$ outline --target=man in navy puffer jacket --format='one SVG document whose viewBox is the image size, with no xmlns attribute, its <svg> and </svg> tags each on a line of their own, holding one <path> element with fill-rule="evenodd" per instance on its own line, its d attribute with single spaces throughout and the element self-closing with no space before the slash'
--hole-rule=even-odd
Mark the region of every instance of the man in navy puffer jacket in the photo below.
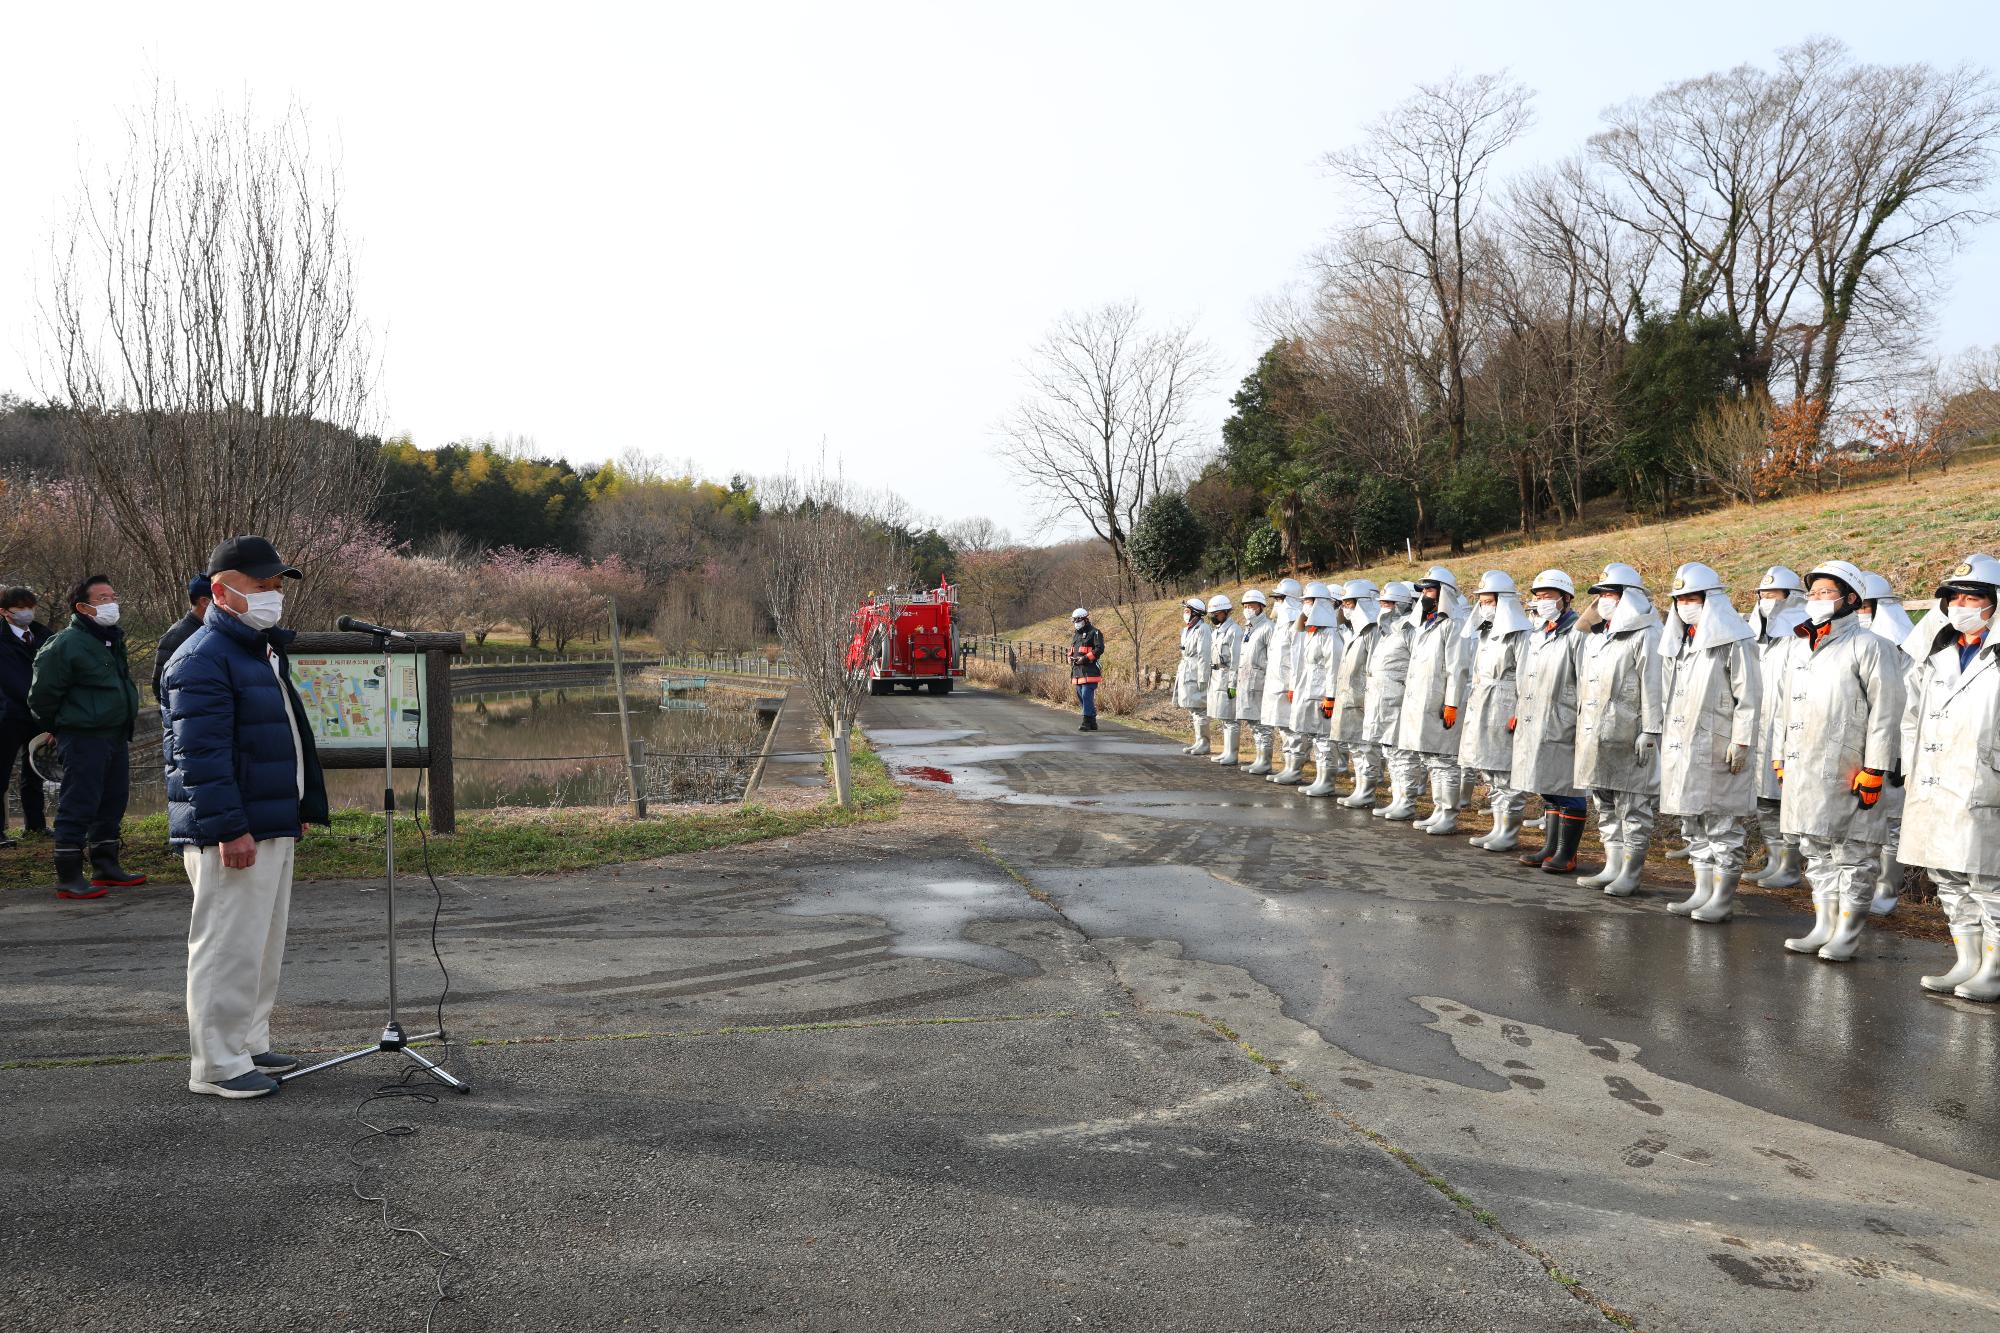
<svg viewBox="0 0 2000 1333">
<path fill-rule="evenodd" d="M 295 1067 L 298 1061 L 272 1051 L 269 1027 L 283 955 L 296 842 L 304 824 L 329 821 L 323 777 L 300 700 L 290 683 L 285 648 L 293 636 L 276 628 L 282 609 L 284 579 L 301 577 L 264 537 L 242 536 L 221 542 L 209 560 L 214 600 L 201 626 L 175 653 L 164 671 L 164 753 L 170 841 L 181 849 L 194 894 L 189 946 L 187 1005 L 192 1055 L 190 1091 L 246 1099 L 277 1091 L 276 1075 Z"/>
</svg>

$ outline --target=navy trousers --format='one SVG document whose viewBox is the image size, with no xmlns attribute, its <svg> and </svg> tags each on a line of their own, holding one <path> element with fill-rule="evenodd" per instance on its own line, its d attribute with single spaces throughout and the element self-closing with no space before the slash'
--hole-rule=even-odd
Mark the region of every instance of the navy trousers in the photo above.
<svg viewBox="0 0 2000 1333">
<path fill-rule="evenodd" d="M 96 842 L 117 840 L 129 799 L 130 757 L 126 739 L 58 732 L 57 741 L 64 769 L 53 830 L 57 845 L 80 848 Z"/>
</svg>

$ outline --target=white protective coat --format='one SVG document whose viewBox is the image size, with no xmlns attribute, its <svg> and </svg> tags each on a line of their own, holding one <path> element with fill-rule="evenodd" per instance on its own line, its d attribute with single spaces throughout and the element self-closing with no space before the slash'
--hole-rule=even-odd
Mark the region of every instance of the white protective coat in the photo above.
<svg viewBox="0 0 2000 1333">
<path fill-rule="evenodd" d="M 1237 720 L 1237 700 L 1243 696 L 1237 683 L 1243 644 L 1243 628 L 1233 618 L 1218 625 L 1210 624 L 1209 649 L 1209 668 L 1205 711 L 1211 719 L 1226 722 Z"/>
<path fill-rule="evenodd" d="M 1500 595 L 1492 623 L 1471 625 L 1468 637 L 1474 646 L 1467 695 L 1457 725 L 1461 733 L 1458 755 L 1460 765 L 1490 773 L 1509 773 L 1512 767 L 1514 749 L 1509 724 L 1516 721 L 1520 674 L 1531 634 L 1529 621 L 1516 596 Z M 1509 785 L 1519 789 L 1521 784 L 1510 781 Z"/>
<path fill-rule="evenodd" d="M 1421 620 L 1421 610 L 1412 612 L 1412 644 L 1395 743 L 1398 749 L 1456 760 L 1460 733 L 1444 726 L 1442 711 L 1445 707 L 1462 708 L 1466 700 L 1471 666 L 1471 644 L 1464 632 L 1465 605 L 1453 588 L 1440 588 L 1439 611 L 1426 623 Z"/>
<path fill-rule="evenodd" d="M 1365 743 L 1371 740 L 1365 729 L 1368 688 L 1373 654 L 1380 637 L 1380 605 L 1371 599 L 1357 599 L 1357 611 L 1362 626 L 1357 630 L 1349 620 L 1335 691 L 1337 702 L 1332 731 L 1334 738 L 1348 745 Z"/>
<path fill-rule="evenodd" d="M 1342 653 L 1342 642 L 1338 627 L 1338 606 L 1328 598 L 1315 601 L 1305 633 L 1300 636 L 1299 664 L 1296 677 L 1289 729 L 1298 735 L 1317 738 L 1328 735 L 1328 720 L 1322 713 L 1322 698 L 1330 696 L 1337 682 Z"/>
<path fill-rule="evenodd" d="M 1775 612 L 1767 614 L 1761 600 L 1746 618 L 1753 632 L 1755 648 L 1758 655 L 1761 690 L 1754 787 L 1758 799 L 1777 802 L 1783 795 L 1771 763 L 1779 752 L 1777 738 L 1780 722 L 1784 665 L 1796 627 L 1806 619 L 1803 594 L 1791 591 Z"/>
<path fill-rule="evenodd" d="M 1658 643 L 1662 627 L 1643 591 L 1627 588 L 1610 623 L 1585 634 L 1579 662 L 1575 765 L 1572 786 L 1580 791 L 1619 792 L 1655 796 L 1660 788 L 1657 753 L 1642 761 L 1635 752 L 1641 733 L 1659 733 L 1663 724 L 1664 703 Z"/>
<path fill-rule="evenodd" d="M 1365 740 L 1392 748 L 1396 746 L 1413 640 L 1414 627 L 1408 614 L 1385 606 L 1377 622 L 1367 664 L 1363 735 Z"/>
<path fill-rule="evenodd" d="M 1756 809 L 1756 784 L 1753 766 L 1763 690 L 1751 628 L 1720 589 L 1709 592 L 1700 620 L 1691 638 L 1677 617 L 1667 628 L 1662 646 L 1662 684 L 1666 699 L 1661 745 L 1661 813 L 1678 816 L 1752 816 Z M 1739 772 L 1730 773 L 1727 760 L 1731 745 L 1745 746 L 1746 758 Z"/>
<path fill-rule="evenodd" d="M 1284 598 L 1278 602 L 1273 612 L 1274 622 L 1268 643 L 1260 722 L 1267 727 L 1288 728 L 1296 641 L 1298 635 L 1297 620 L 1303 608 L 1298 598 Z"/>
<path fill-rule="evenodd" d="M 1784 768 L 1781 829 L 1786 834 L 1830 840 L 1882 843 L 1887 835 L 1887 813 L 1880 802 L 1872 809 L 1862 808 L 1851 787 L 1863 767 L 1889 773 L 1900 760 L 1905 693 L 1899 651 L 1848 615 L 1830 621 L 1816 649 L 1810 633 L 1795 635 L 1785 658 L 1781 727 Z"/>
<path fill-rule="evenodd" d="M 1930 615 L 1915 628 L 1911 650 L 1927 653 L 1912 672 L 1901 726 L 1905 800 L 1899 857 L 1902 863 L 1989 879 L 2000 876 L 2000 634 L 1989 628 L 1986 641 L 1963 671 L 1959 668 L 1957 634 Z"/>
<path fill-rule="evenodd" d="M 1548 796 L 1578 795 L 1573 786 L 1577 720 L 1578 670 L 1583 643 L 1575 612 L 1565 612 L 1552 629 L 1538 625 L 1527 633 L 1515 704 L 1517 723 L 1512 739 L 1510 779 L 1515 788 Z"/>
<path fill-rule="evenodd" d="M 1253 724 L 1260 724 L 1274 628 L 1271 616 L 1266 612 L 1255 617 L 1244 631 L 1237 681 L 1237 708 L 1239 716 Z"/>
<path fill-rule="evenodd" d="M 1202 712 L 1206 702 L 1210 624 L 1203 618 L 1183 628 L 1180 639 L 1180 659 L 1176 675 L 1174 699 L 1177 707 L 1194 712 Z"/>
</svg>

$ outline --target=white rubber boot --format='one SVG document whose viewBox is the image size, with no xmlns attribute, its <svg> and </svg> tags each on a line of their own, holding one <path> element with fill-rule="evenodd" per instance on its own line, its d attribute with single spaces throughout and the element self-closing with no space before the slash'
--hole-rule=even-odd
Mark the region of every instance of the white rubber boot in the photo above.
<svg viewBox="0 0 2000 1333">
<path fill-rule="evenodd" d="M 1982 956 L 1978 967 L 1971 977 L 1955 987 L 1952 993 L 1959 998 L 1982 1002 L 1993 1002 L 2000 999 L 2000 933 L 1987 928 L 1982 924 Z"/>
<path fill-rule="evenodd" d="M 1224 766 L 1237 766 L 1240 761 L 1239 738 L 1239 724 L 1235 722 L 1224 722 L 1222 726 L 1222 743 L 1220 752 L 1210 760 L 1214 764 Z"/>
<path fill-rule="evenodd" d="M 1740 872 L 1718 872 L 1713 875 L 1711 897 L 1691 913 L 1691 920 L 1708 924 L 1718 924 L 1726 922 L 1732 916 L 1740 881 Z"/>
<path fill-rule="evenodd" d="M 1818 951 L 1818 958 L 1832 962 L 1845 962 L 1851 960 L 1858 950 L 1865 927 L 1870 917 L 1866 906 L 1855 906 L 1844 904 L 1839 905 L 1834 929 L 1830 938 Z"/>
<path fill-rule="evenodd" d="M 1285 741 L 1284 766 L 1280 772 L 1271 775 L 1267 780 L 1277 785 L 1290 786 L 1299 784 L 1303 779 L 1304 751 L 1303 746 L 1297 738 L 1287 736 Z"/>
<path fill-rule="evenodd" d="M 1632 897 L 1640 888 L 1640 876 L 1645 861 L 1646 843 L 1635 847 L 1621 847 L 1618 875 L 1604 885 L 1603 891 L 1608 895 L 1618 897 Z"/>
<path fill-rule="evenodd" d="M 1806 935 L 1785 940 L 1784 949 L 1795 953 L 1816 954 L 1833 936 L 1839 909 L 1837 899 L 1832 893 L 1814 889 L 1815 923 Z"/>
<path fill-rule="evenodd" d="M 1522 826 L 1521 812 L 1506 808 L 1506 803 L 1496 799 L 1491 804 L 1494 822 L 1493 828 L 1488 834 L 1467 840 L 1474 846 L 1492 852 L 1506 852 L 1518 847 Z"/>
<path fill-rule="evenodd" d="M 1603 848 L 1605 864 L 1599 871 L 1590 875 L 1577 877 L 1576 882 L 1580 887 L 1593 888 L 1601 888 L 1616 878 L 1618 874 L 1619 849 L 1614 845 L 1608 845 Z"/>
<path fill-rule="evenodd" d="M 1335 794 L 1335 780 L 1337 769 L 1334 746 L 1327 740 L 1319 740 L 1314 743 L 1315 776 L 1313 782 L 1302 790 L 1307 797 L 1327 797 Z"/>
<path fill-rule="evenodd" d="M 1209 720 L 1205 714 L 1191 714 L 1194 743 L 1184 749 L 1184 753 L 1191 756 L 1203 756 L 1211 753 L 1212 749 L 1208 724 Z"/>
<path fill-rule="evenodd" d="M 1894 912 L 1899 903 L 1904 868 L 1895 858 L 1895 850 L 1884 846 L 1881 855 L 1881 861 L 1872 899 L 1868 909 L 1870 915 L 1878 917 L 1886 916 Z"/>
<path fill-rule="evenodd" d="M 1344 807 L 1358 809 L 1374 809 L 1374 789 L 1379 779 L 1376 769 L 1376 760 L 1372 755 L 1364 754 L 1355 761 L 1353 789 L 1348 796 L 1340 799 L 1339 804 Z"/>
<path fill-rule="evenodd" d="M 1691 916 L 1710 901 L 1714 891 L 1714 879 L 1712 867 L 1705 864 L 1697 864 L 1693 866 L 1694 888 L 1691 896 L 1681 901 L 1670 904 L 1668 910 L 1675 915 Z"/>
<path fill-rule="evenodd" d="M 1416 815 L 1416 795 L 1413 785 L 1392 774 L 1391 804 L 1374 810 L 1373 815 L 1392 821 L 1402 822 L 1415 820 Z"/>
<path fill-rule="evenodd" d="M 1950 994 L 1960 985 L 1972 978 L 1979 968 L 1981 960 L 1982 925 L 1975 923 L 1953 927 L 1951 932 L 1955 955 L 1954 965 L 1942 974 L 1921 976 L 1920 984 L 1925 990 L 1937 993 Z"/>
<path fill-rule="evenodd" d="M 1253 732 L 1254 762 L 1243 771 L 1250 776 L 1264 776 L 1272 773 L 1271 756 L 1273 735 L 1269 730 Z"/>
<path fill-rule="evenodd" d="M 1435 774 L 1432 779 L 1433 801 L 1437 811 L 1424 827 L 1425 833 L 1432 836 L 1446 836 L 1458 829 L 1459 790 L 1464 778 L 1457 775 Z"/>
<path fill-rule="evenodd" d="M 1803 867 L 1803 857 L 1798 845 L 1794 843 L 1782 843 L 1771 855 L 1765 871 L 1753 880 L 1762 888 L 1787 888 L 1797 886 L 1800 882 L 1800 873 Z"/>
</svg>

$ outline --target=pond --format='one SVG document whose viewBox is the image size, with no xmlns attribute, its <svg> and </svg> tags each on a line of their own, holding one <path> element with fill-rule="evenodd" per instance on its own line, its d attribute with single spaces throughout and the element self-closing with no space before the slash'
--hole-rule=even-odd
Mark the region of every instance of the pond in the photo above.
<svg viewBox="0 0 2000 1333">
<path fill-rule="evenodd" d="M 454 698 L 455 793 L 460 810 L 518 806 L 534 807 L 616 805 L 630 798 L 615 693 L 608 684 L 591 683 L 567 688 L 542 687 Z M 714 687 L 690 695 L 706 707 L 662 709 L 657 683 L 630 689 L 633 735 L 647 743 L 646 796 L 655 801 L 725 801 L 738 799 L 763 742 L 764 724 L 755 716 L 755 695 Z M 165 809 L 158 741 L 143 739 L 133 747 L 133 786 L 130 813 L 143 816 Z M 331 802 L 336 809 L 380 809 L 380 770 L 340 769 L 326 772 Z M 415 794 L 417 772 L 397 770 L 398 808 L 408 809 Z"/>
</svg>

